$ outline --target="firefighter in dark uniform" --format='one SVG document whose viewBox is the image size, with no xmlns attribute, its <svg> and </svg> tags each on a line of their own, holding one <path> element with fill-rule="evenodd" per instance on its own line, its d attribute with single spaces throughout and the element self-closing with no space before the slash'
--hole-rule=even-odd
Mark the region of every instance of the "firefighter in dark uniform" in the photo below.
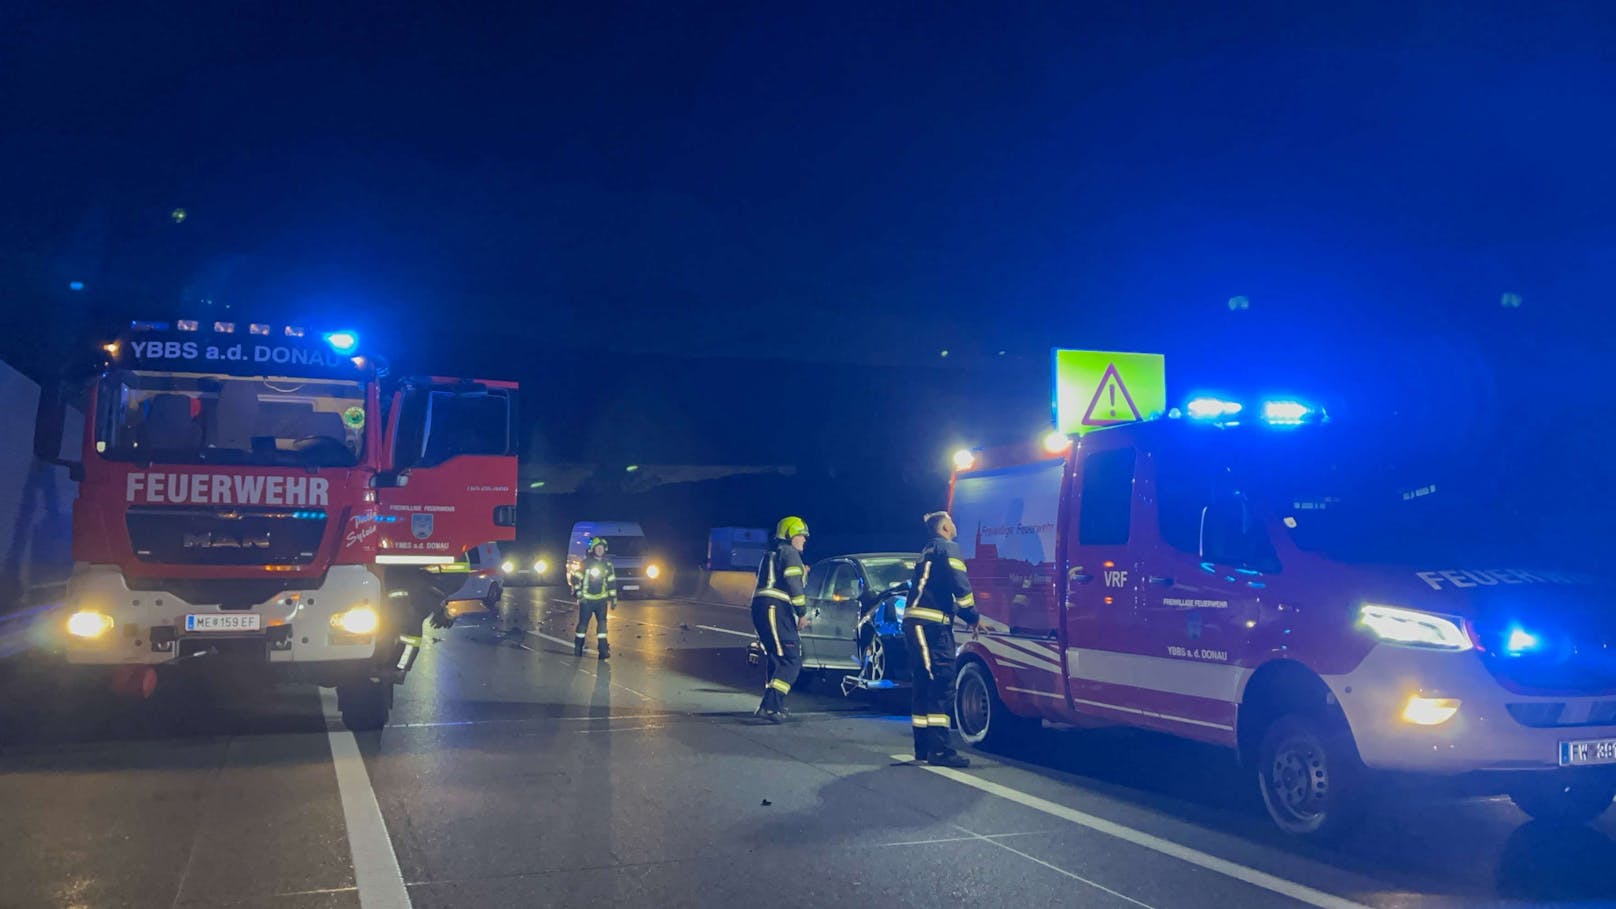
<svg viewBox="0 0 1616 909">
<path fill-rule="evenodd" d="M 939 766 L 961 768 L 969 766 L 969 760 L 956 752 L 951 742 L 951 714 L 955 680 L 955 645 L 952 624 L 956 617 L 962 619 L 976 637 L 980 620 L 961 551 L 955 540 L 958 531 L 947 512 L 935 512 L 923 518 L 932 537 L 917 561 L 910 602 L 904 613 L 903 628 L 912 685 L 912 720 L 915 759 Z"/>
<path fill-rule="evenodd" d="M 810 531 L 802 518 L 793 516 L 782 519 L 777 526 L 773 550 L 763 557 L 757 572 L 757 585 L 751 605 L 753 622 L 768 658 L 768 679 L 762 700 L 754 715 L 776 723 L 784 722 L 790 715 L 785 706 L 784 701 L 799 673 L 802 659 L 799 631 L 806 614 L 805 580 L 807 571 L 801 556 Z"/>
<path fill-rule="evenodd" d="M 575 656 L 581 656 L 584 652 L 589 620 L 592 615 L 596 621 L 598 660 L 608 660 L 610 651 L 607 636 L 607 610 L 617 608 L 618 590 L 614 567 L 606 557 L 607 540 L 596 536 L 589 541 L 589 553 L 580 566 L 576 580 L 574 592 L 578 600 L 579 614 L 575 638 Z"/>
</svg>

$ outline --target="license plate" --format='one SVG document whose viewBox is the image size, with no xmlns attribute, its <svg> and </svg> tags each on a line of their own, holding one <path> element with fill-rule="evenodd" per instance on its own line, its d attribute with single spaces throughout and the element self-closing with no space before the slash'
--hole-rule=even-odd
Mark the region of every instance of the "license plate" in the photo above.
<svg viewBox="0 0 1616 909">
<path fill-rule="evenodd" d="M 187 615 L 185 625 L 186 632 L 244 632 L 261 630 L 261 618 L 259 614 L 241 613 L 243 614 Z"/>
<path fill-rule="evenodd" d="M 1566 741 L 1560 742 L 1560 766 L 1596 765 L 1616 763 L 1616 739 L 1600 739 L 1596 740 Z"/>
<path fill-rule="evenodd" d="M 640 589 L 640 585 L 634 584 L 636 585 L 623 585 L 623 590 L 628 591 L 636 591 Z"/>
</svg>

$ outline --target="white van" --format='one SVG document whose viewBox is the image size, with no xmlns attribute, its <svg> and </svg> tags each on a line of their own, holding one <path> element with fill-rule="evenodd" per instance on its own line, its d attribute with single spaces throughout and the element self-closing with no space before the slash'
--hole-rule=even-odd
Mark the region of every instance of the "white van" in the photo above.
<svg viewBox="0 0 1616 909">
<path fill-rule="evenodd" d="M 596 537 L 604 538 L 608 545 L 607 557 L 614 567 L 620 595 L 625 598 L 633 596 L 657 596 L 668 589 L 669 576 L 665 565 L 654 559 L 648 549 L 646 537 L 639 524 L 631 522 L 588 521 L 575 524 L 569 538 L 567 561 L 567 574 L 569 585 L 575 583 L 581 565 L 588 552 L 589 541 Z"/>
</svg>

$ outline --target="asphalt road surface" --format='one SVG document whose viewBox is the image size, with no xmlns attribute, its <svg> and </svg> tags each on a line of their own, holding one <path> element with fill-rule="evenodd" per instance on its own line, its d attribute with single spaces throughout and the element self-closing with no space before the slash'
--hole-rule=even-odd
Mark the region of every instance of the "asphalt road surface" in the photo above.
<svg viewBox="0 0 1616 909">
<path fill-rule="evenodd" d="M 1398 799 L 1337 848 L 1300 847 L 1269 828 L 1252 785 L 1226 752 L 1127 730 L 1046 731 L 1016 755 L 981 755 L 962 773 L 902 764 L 911 742 L 905 703 L 842 695 L 832 682 L 793 693 L 797 722 L 777 727 L 752 720 L 763 679 L 744 659 L 750 621 L 742 608 L 680 601 L 625 602 L 612 616 L 612 660 L 572 657 L 573 603 L 551 588 L 509 591 L 498 619 L 472 618 L 432 636 L 384 731 L 351 735 L 333 720 L 334 701 L 305 685 L 262 690 L 220 679 L 166 681 L 150 702 L 109 702 L 98 687 L 21 660 L 0 670 L 0 907 L 207 907 L 772 906 L 1043 905 L 1107 907 L 1503 905 L 1616 902 L 1616 818 L 1573 830 L 1529 822 L 1505 800 Z"/>
</svg>

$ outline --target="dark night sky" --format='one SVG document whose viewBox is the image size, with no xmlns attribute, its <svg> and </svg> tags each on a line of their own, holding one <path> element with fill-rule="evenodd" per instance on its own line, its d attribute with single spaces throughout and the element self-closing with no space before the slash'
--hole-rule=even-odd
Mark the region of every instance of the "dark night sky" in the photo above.
<svg viewBox="0 0 1616 909">
<path fill-rule="evenodd" d="M 1176 349 L 1229 318 L 1227 298 L 1245 293 L 1265 326 L 1316 333 L 1405 331 L 1496 312 L 1500 292 L 1519 291 L 1544 331 L 1603 311 L 1616 270 L 1611 161 L 1616 159 L 1616 14 L 1598 4 L 1557 4 L 1508 15 L 1461 3 L 1359 5 L 1349 12 L 1291 3 L 1232 13 L 1204 3 L 815 6 L 516 4 L 479 13 L 409 2 L 338 13 L 320 4 L 204 4 L 90 14 L 51 4 L 12 6 L 3 15 L 0 288 L 11 302 L 61 297 L 65 281 L 84 278 L 97 305 L 168 307 L 201 297 L 317 321 L 346 318 L 391 333 L 387 314 L 409 312 L 412 331 L 451 329 L 472 314 L 498 342 L 705 354 L 743 351 L 826 359 L 935 357 L 938 348 L 1043 356 L 1051 345 Z M 191 214 L 183 226 L 165 220 L 175 205 Z"/>
</svg>

